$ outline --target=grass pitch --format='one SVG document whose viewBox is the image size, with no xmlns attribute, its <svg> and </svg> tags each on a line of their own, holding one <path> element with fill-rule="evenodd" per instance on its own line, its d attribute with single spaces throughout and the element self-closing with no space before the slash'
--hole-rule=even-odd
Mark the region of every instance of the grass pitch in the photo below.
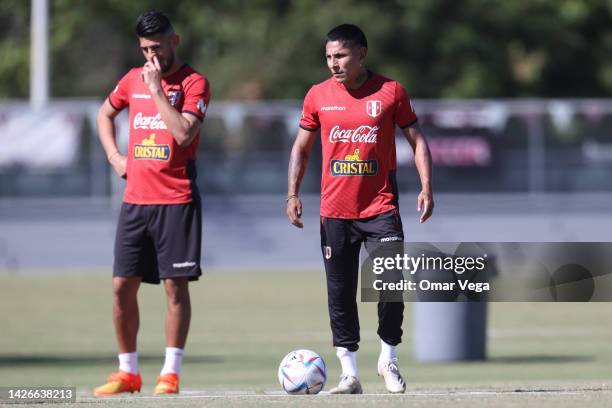
<svg viewBox="0 0 612 408">
<path fill-rule="evenodd" d="M 416 363 L 412 355 L 412 326 L 410 304 L 406 311 L 404 343 L 399 348 L 401 369 L 409 385 L 407 394 L 400 396 L 384 395 L 382 382 L 376 375 L 377 345 L 375 304 L 361 303 L 362 340 L 359 355 L 360 373 L 366 396 L 337 396 L 325 395 L 298 397 L 282 395 L 276 377 L 277 366 L 285 353 L 297 348 L 308 348 L 319 352 L 328 364 L 328 385 L 336 382 L 340 372 L 332 346 L 327 314 L 323 273 L 209 273 L 192 286 L 193 317 L 182 376 L 182 394 L 176 397 L 157 398 L 151 396 L 155 379 L 163 363 L 164 342 L 163 323 L 165 304 L 162 286 L 143 285 L 140 294 L 141 324 L 139 339 L 140 364 L 144 382 L 142 395 L 100 399 L 91 397 L 93 387 L 104 382 L 106 375 L 117 367 L 114 333 L 111 318 L 111 288 L 109 275 L 88 273 L 47 275 L 0 275 L 0 386 L 77 386 L 79 405 L 114 406 L 269 406 L 417 406 L 479 407 L 484 406 L 517 407 L 531 404 L 545 407 L 612 406 L 612 305 L 605 303 L 493 303 L 489 305 L 488 361 L 480 362 L 425 365 Z"/>
</svg>

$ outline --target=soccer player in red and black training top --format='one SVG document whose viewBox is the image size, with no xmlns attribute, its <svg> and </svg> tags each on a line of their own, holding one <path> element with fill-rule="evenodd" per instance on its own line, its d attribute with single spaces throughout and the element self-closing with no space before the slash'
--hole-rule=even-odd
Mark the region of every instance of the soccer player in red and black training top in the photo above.
<svg viewBox="0 0 612 408">
<path fill-rule="evenodd" d="M 310 150 L 319 129 L 322 143 L 321 224 L 321 242 L 327 280 L 328 304 L 333 340 L 342 368 L 340 383 L 330 393 L 362 393 L 356 361 L 359 339 L 359 324 L 356 298 L 360 248 L 362 243 L 384 242 L 402 242 L 404 238 L 398 206 L 396 171 L 395 128 L 399 127 L 413 148 L 421 185 L 417 206 L 422 223 L 431 216 L 434 206 L 431 183 L 432 170 L 429 148 L 417 122 L 417 118 L 406 90 L 397 82 L 370 71 L 363 67 L 368 48 L 365 34 L 356 25 L 344 24 L 332 29 L 326 36 L 326 58 L 332 77 L 310 89 L 305 98 L 300 126 L 291 154 L 288 179 L 287 214 L 291 223 L 299 228 L 303 227 L 301 220 L 302 206 L 298 193 Z M 381 351 L 378 363 L 378 372 L 384 379 L 387 390 L 393 393 L 405 392 L 405 383 L 398 370 L 396 347 L 401 341 L 404 306 L 402 302 L 378 302 L 379 332 Z"/>
<path fill-rule="evenodd" d="M 150 11 L 140 16 L 135 26 L 140 47 L 146 61 L 144 66 L 131 69 L 119 82 L 99 110 L 97 120 L 100 140 L 111 165 L 118 176 L 126 178 L 127 182 L 116 233 L 113 274 L 113 316 L 119 351 L 119 370 L 110 375 L 107 383 L 93 390 L 95 395 L 111 395 L 126 392 L 140 391 L 142 382 L 138 367 L 137 340 L 139 317 L 137 294 L 141 282 L 159 284 L 163 280 L 167 301 L 165 363 L 157 380 L 154 394 L 171 394 L 179 392 L 179 374 L 190 321 L 191 311 L 188 283 L 200 277 L 201 223 L 200 196 L 195 183 L 196 171 L 195 163 L 201 125 L 209 103 L 210 91 L 208 80 L 189 66 L 180 61 L 175 53 L 180 41 L 168 18 L 160 12 Z M 125 107 L 129 107 L 129 145 L 125 155 L 118 150 L 115 135 L 115 118 Z"/>
</svg>

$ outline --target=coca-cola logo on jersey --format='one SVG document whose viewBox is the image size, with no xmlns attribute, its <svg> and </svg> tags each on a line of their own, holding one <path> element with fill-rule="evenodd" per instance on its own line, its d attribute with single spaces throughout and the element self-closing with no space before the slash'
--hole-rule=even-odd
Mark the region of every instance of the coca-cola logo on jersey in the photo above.
<svg viewBox="0 0 612 408">
<path fill-rule="evenodd" d="M 330 130 L 329 139 L 330 143 L 342 142 L 343 143 L 376 143 L 378 131 L 380 128 L 377 126 L 370 126 L 364 125 L 360 126 L 355 129 L 342 129 L 337 125 Z"/>
<path fill-rule="evenodd" d="M 133 127 L 135 129 L 146 129 L 150 130 L 167 129 L 165 122 L 161 118 L 159 113 L 154 116 L 144 116 L 140 111 L 134 116 Z"/>
</svg>

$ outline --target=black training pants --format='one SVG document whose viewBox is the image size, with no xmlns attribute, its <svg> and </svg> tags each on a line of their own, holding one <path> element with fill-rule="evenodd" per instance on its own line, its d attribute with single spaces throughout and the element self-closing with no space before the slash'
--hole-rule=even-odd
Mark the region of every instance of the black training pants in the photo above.
<svg viewBox="0 0 612 408">
<path fill-rule="evenodd" d="M 360 330 L 356 295 L 357 297 L 360 251 L 363 242 L 368 250 L 368 243 L 391 242 L 403 242 L 404 238 L 401 220 L 398 210 L 393 210 L 382 214 L 362 219 L 342 219 L 321 217 L 321 243 L 327 279 L 328 307 L 333 338 L 333 346 L 338 347 L 344 347 L 351 351 L 357 351 L 360 339 Z M 378 336 L 389 345 L 396 345 L 401 343 L 404 302 L 378 302 Z"/>
</svg>

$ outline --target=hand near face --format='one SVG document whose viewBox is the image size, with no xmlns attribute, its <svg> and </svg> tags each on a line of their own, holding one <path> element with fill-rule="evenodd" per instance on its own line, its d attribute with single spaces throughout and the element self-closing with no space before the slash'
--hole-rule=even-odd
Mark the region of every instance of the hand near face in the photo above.
<svg viewBox="0 0 612 408">
<path fill-rule="evenodd" d="M 148 87 L 152 93 L 157 92 L 161 87 L 162 70 L 159 61 L 156 56 L 153 56 L 152 60 L 145 63 L 143 68 L 142 75 L 143 80 Z"/>
</svg>

